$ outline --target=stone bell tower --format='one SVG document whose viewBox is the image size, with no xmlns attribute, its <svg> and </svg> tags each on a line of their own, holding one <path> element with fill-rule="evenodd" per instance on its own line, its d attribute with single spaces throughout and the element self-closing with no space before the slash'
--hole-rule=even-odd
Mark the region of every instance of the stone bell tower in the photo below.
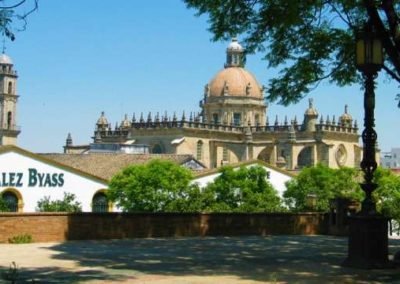
<svg viewBox="0 0 400 284">
<path fill-rule="evenodd" d="M 17 77 L 18 77 L 16 72 L 13 68 L 13 63 L 10 57 L 4 54 L 0 54 L 0 146 L 7 145 L 17 145 L 17 137 L 20 133 L 20 129 L 17 125 L 16 115 L 18 96 L 16 90 Z"/>
</svg>

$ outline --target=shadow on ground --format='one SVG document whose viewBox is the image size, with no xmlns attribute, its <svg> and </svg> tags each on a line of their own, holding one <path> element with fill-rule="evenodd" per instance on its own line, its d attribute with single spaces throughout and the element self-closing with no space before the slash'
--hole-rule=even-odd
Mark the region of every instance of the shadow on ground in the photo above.
<svg viewBox="0 0 400 284">
<path fill-rule="evenodd" d="M 113 273 L 106 273 L 98 269 L 70 270 L 60 267 L 43 267 L 41 268 L 19 268 L 17 276 L 13 279 L 19 284 L 26 283 L 46 284 L 47 283 L 76 283 L 75 281 L 83 282 L 92 281 L 104 281 L 103 284 L 112 281 L 125 281 L 131 279 L 135 279 L 135 276 L 120 275 Z M 0 283 L 12 283 L 11 280 L 1 275 L 0 279 Z M 8 271 L 9 267 L 0 266 L 0 272 L 5 273 Z"/>
<path fill-rule="evenodd" d="M 266 282 L 293 283 L 400 283 L 400 269 L 372 270 L 361 270 L 342 267 L 341 262 L 345 259 L 347 252 L 347 238 L 343 238 L 327 236 L 274 236 L 270 237 L 222 237 L 163 239 L 143 239 L 92 241 L 78 241 L 59 244 L 46 248 L 58 252 L 52 257 L 61 260 L 76 260 L 83 271 L 72 276 L 82 282 L 88 279 L 116 280 L 120 278 L 125 280 L 136 275 L 147 274 L 177 276 L 196 276 L 211 275 L 226 276 L 233 275 L 240 279 Z M 48 272 L 49 279 L 54 276 L 63 279 L 67 279 L 50 268 L 44 270 L 30 271 L 30 275 L 44 274 Z M 390 240 L 390 254 L 400 250 L 400 240 Z"/>
</svg>

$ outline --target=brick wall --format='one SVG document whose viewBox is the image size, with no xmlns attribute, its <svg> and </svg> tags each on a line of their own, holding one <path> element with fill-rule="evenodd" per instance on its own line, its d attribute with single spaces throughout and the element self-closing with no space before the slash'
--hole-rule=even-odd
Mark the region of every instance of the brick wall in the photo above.
<svg viewBox="0 0 400 284">
<path fill-rule="evenodd" d="M 326 234 L 328 226 L 328 215 L 320 213 L 258 213 L 244 214 L 240 213 L 198 214 L 182 214 L 170 213 L 148 214 L 113 213 L 79 213 L 75 214 L 61 213 L 0 213 L 0 243 L 8 242 L 9 238 L 23 234 L 30 234 L 35 242 L 43 242 L 90 239 L 110 239 L 129 238 L 162 237 L 209 236 L 225 235 L 227 236 L 248 235 L 310 234 Z"/>
</svg>

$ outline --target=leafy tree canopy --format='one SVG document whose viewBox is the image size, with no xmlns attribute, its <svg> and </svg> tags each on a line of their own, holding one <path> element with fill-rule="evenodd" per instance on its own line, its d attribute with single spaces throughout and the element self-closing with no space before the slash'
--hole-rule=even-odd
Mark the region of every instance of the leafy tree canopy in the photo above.
<svg viewBox="0 0 400 284">
<path fill-rule="evenodd" d="M 76 197 L 74 194 L 70 193 L 64 192 L 64 196 L 62 200 L 56 200 L 52 201 L 49 196 L 46 196 L 38 201 L 36 211 L 41 212 L 80 212 L 82 211 L 82 207 L 80 202 L 76 201 Z"/>
<path fill-rule="evenodd" d="M 128 167 L 113 177 L 109 185 L 108 197 L 126 212 L 162 212 L 175 211 L 176 207 L 183 208 L 185 212 L 191 207 L 187 205 L 188 195 L 188 189 L 192 176 L 191 171 L 169 161 L 153 160 L 144 165 L 135 165 Z M 190 194 L 196 196 L 199 194 L 198 189 L 193 188 Z"/>
<path fill-rule="evenodd" d="M 316 203 L 315 210 L 320 211 L 329 211 L 329 201 L 337 197 L 351 199 L 361 201 L 363 194 L 361 189 L 357 181 L 359 175 L 359 171 L 355 169 L 345 167 L 337 169 L 333 169 L 321 164 L 317 165 L 318 166 L 304 168 L 296 177 L 286 183 L 287 190 L 283 194 L 285 202 L 290 209 L 296 211 L 305 211 L 310 209 L 307 203 L 307 200 L 311 194 L 316 197 Z"/>
<path fill-rule="evenodd" d="M 8 206 L 4 199 L 3 198 L 2 194 L 0 194 L 0 212 L 8 212 L 9 210 Z"/>
<path fill-rule="evenodd" d="M 26 29 L 27 21 L 28 16 L 38 9 L 38 4 L 39 0 L 0 0 L 0 33 L 7 37 L 13 41 L 15 38 L 15 32 L 23 31 Z"/>
<path fill-rule="evenodd" d="M 198 184 L 190 184 L 192 175 L 190 171 L 171 162 L 167 161 L 153 160 L 147 164 L 130 166 L 113 177 L 109 185 L 108 197 L 126 212 L 270 212 L 283 210 L 277 193 L 266 179 L 268 173 L 261 167 L 245 167 L 235 170 L 231 167 L 223 167 L 219 170 L 221 174 L 204 188 L 199 188 Z"/>
<path fill-rule="evenodd" d="M 277 68 L 281 71 L 276 78 L 271 79 L 267 88 L 267 99 L 271 101 L 279 100 L 279 103 L 286 105 L 297 102 L 324 80 L 342 86 L 360 82 L 361 78 L 356 72 L 354 56 L 355 44 L 354 33 L 363 26 L 366 21 L 371 21 L 376 30 L 382 35 L 386 58 L 384 69 L 392 78 L 400 82 L 400 66 L 399 5 L 399 1 L 387 0 L 378 1 L 370 0 L 324 0 L 302 1 L 254 0 L 239 1 L 235 0 L 184 0 L 188 8 L 197 8 L 197 15 L 207 14 L 209 18 L 209 29 L 213 34 L 213 40 L 227 39 L 238 34 L 243 36 L 243 43 L 248 53 L 259 52 L 264 53 L 269 66 Z"/>
<path fill-rule="evenodd" d="M 205 192 L 214 196 L 214 203 L 210 204 L 208 210 L 215 212 L 274 212 L 284 210 L 281 206 L 280 199 L 276 191 L 267 180 L 267 172 L 262 166 L 242 167 L 236 170 L 229 166 L 220 168 L 220 175 L 211 183 L 206 187 Z"/>
<path fill-rule="evenodd" d="M 374 182 L 378 183 L 378 188 L 374 192 L 374 196 L 377 201 L 377 209 L 382 213 L 387 216 L 389 216 L 396 220 L 400 224 L 400 176 L 393 174 L 390 170 L 386 169 L 378 168 L 374 174 Z"/>
</svg>

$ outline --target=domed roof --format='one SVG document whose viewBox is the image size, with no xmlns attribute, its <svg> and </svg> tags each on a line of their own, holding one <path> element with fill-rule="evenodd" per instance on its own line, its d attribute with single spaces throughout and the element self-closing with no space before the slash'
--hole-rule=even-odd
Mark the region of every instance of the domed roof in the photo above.
<svg viewBox="0 0 400 284">
<path fill-rule="evenodd" d="M 345 105 L 345 113 L 340 116 L 339 121 L 342 122 L 348 122 L 352 121 L 352 117 L 348 112 L 348 105 Z"/>
<path fill-rule="evenodd" d="M 108 122 L 106 117 L 105 116 L 104 110 L 101 114 L 101 115 L 96 124 L 99 125 L 108 125 Z"/>
<path fill-rule="evenodd" d="M 262 99 L 263 95 L 262 88 L 255 78 L 250 72 L 245 69 L 241 67 L 230 67 L 222 70 L 216 74 L 209 84 L 209 96 L 247 96 Z"/>
<path fill-rule="evenodd" d="M 313 104 L 313 100 L 311 97 L 309 100 L 309 108 L 305 111 L 305 115 L 308 116 L 318 116 L 318 113 Z"/>
<path fill-rule="evenodd" d="M 7 55 L 3 53 L 0 56 L 0 64 L 7 64 L 12 65 L 13 63 L 11 58 Z"/>
<path fill-rule="evenodd" d="M 228 51 L 238 51 L 242 52 L 244 51 L 243 47 L 239 44 L 237 38 L 233 38 L 231 43 L 228 45 L 227 50 Z"/>
</svg>

